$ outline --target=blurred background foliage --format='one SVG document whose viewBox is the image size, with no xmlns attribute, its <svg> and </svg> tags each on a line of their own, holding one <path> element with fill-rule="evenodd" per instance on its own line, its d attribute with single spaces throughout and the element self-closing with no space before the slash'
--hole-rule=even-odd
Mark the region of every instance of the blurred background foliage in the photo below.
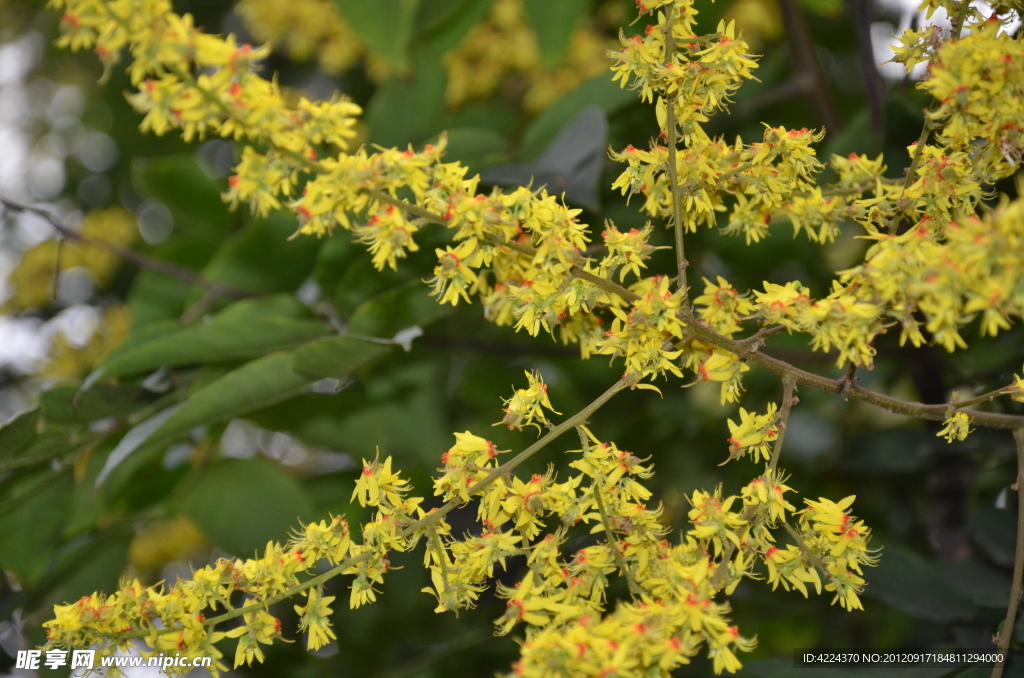
<svg viewBox="0 0 1024 678">
<path fill-rule="evenodd" d="M 557 410 L 573 413 L 616 379 L 621 368 L 483 321 L 478 307 L 441 308 L 418 281 L 429 276 L 441 232 L 425 230 L 421 250 L 381 275 L 348 236 L 288 239 L 297 226 L 286 213 L 258 220 L 220 200 L 237 153 L 231 141 L 185 142 L 143 134 L 122 93 L 131 86 L 119 67 L 101 87 L 102 69 L 93 56 L 53 49 L 59 17 L 30 0 L 2 0 L 0 12 L 0 195 L 48 206 L 87 233 L 199 272 L 211 280 L 261 296 L 231 303 L 206 296 L 201 288 L 71 243 L 59 245 L 46 221 L 29 215 L 5 215 L 0 243 L 5 315 L 0 322 L 0 673 L 11 670 L 15 650 L 44 641 L 40 627 L 53 604 L 114 586 L 122 574 L 151 582 L 170 579 L 217 556 L 247 556 L 301 521 L 343 512 L 356 524 L 362 511 L 347 504 L 361 457 L 389 453 L 422 489 L 455 431 L 471 430 L 515 451 L 530 443 L 533 434 L 491 427 L 512 384 L 522 385 L 524 368 L 542 371 Z M 618 171 L 603 149 L 646 145 L 658 131 L 652 108 L 611 82 L 604 51 L 640 27 L 632 2 L 606 0 L 192 0 L 173 3 L 204 28 L 276 45 L 266 69 L 297 97 L 328 98 L 337 90 L 365 108 L 359 141 L 387 146 L 426 143 L 447 131 L 450 155 L 497 184 L 546 171 L 595 228 L 609 218 L 621 229 L 643 227 L 641 214 L 608 187 Z M 865 613 L 844 613 L 823 596 L 809 599 L 746 582 L 733 595 L 735 621 L 760 643 L 742 675 L 788 677 L 793 648 L 987 647 L 1006 606 L 1015 534 L 1013 443 L 1007 433 L 980 430 L 963 443 L 945 444 L 933 426 L 805 388 L 790 421 L 784 465 L 804 497 L 858 495 L 857 512 L 875 531 L 882 564 L 867 573 Z M 740 89 L 730 115 L 714 119 L 708 131 L 753 142 L 762 135 L 762 124 L 828 127 L 820 154 L 885 153 L 889 176 L 901 176 L 928 103 L 901 71 L 877 71 L 892 26 L 920 20 L 910 8 L 861 0 L 723 0 L 698 4 L 701 33 L 731 19 L 762 58 L 757 80 Z M 379 603 L 334 615 L 338 642 L 313 654 L 300 643 L 271 647 L 267 663 L 236 673 L 268 676 L 484 676 L 507 670 L 517 645 L 490 632 L 504 605 L 492 597 L 460 616 L 436 615 L 418 553 L 397 556 Z M 652 484 L 673 526 L 684 523 L 689 492 L 721 484 L 731 494 L 749 479 L 743 462 L 725 467 L 728 407 L 719 407 L 716 385 L 670 386 L 661 397 L 647 390 L 626 393 L 591 422 L 596 434 L 656 463 Z M 867 387 L 930 404 L 1003 386 L 1024 358 L 1024 331 L 1019 327 L 949 356 L 937 348 L 905 349 L 883 336 L 875 370 L 858 375 Z M 725 275 L 740 289 L 797 279 L 824 295 L 834 271 L 853 265 L 866 247 L 850 224 L 836 242 L 820 248 L 798 239 L 784 222 L 755 247 L 708 230 L 687 239 L 692 269 L 699 276 Z M 406 352 L 391 346 L 325 366 L 311 353 L 303 375 L 288 371 L 287 363 L 341 323 L 362 334 L 387 337 L 416 324 L 426 330 Z M 810 370 L 838 377 L 831 356 L 811 353 L 802 339 L 776 335 L 766 351 Z M 780 398 L 777 379 L 755 368 L 745 379 L 748 410 Z M 157 433 L 142 444 L 125 433 L 169 410 Z M 101 363 L 105 373 L 78 399 L 80 381 Z M 914 676 L 984 675 L 977 670 L 934 669 Z M 568 140 L 595 151 L 573 166 Z M 678 675 L 707 675 L 711 668 L 698 658 Z M 558 459 L 556 448 L 531 461 L 530 472 Z M 671 270 L 671 252 L 658 252 L 651 268 Z M 602 111 L 601 125 L 578 113 L 594 105 Z M 275 611 L 294 629 L 290 604 Z M 344 576 L 328 587 L 343 597 Z M 472 523 L 453 514 L 456 530 Z"/>
</svg>

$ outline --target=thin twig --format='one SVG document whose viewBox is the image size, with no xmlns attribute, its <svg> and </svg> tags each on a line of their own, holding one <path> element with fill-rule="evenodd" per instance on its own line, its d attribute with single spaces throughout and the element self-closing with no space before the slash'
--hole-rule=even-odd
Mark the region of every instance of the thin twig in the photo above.
<svg viewBox="0 0 1024 678">
<path fill-rule="evenodd" d="M 797 70 L 806 74 L 814 79 L 814 86 L 806 90 L 820 124 L 830 132 L 838 132 L 841 126 L 840 117 L 830 93 L 805 16 L 796 0 L 779 0 L 783 23 Z"/>
<path fill-rule="evenodd" d="M 772 455 L 768 467 L 771 469 L 775 469 L 781 455 L 791 409 L 798 400 L 794 395 L 796 383 L 796 379 L 794 375 L 788 373 L 782 376 L 783 388 L 783 396 L 777 428 L 777 436 L 774 446 Z"/>
<path fill-rule="evenodd" d="M 152 258 L 134 250 L 107 241 L 86 236 L 62 223 L 48 211 L 0 197 L 0 202 L 7 210 L 30 213 L 42 217 L 56 230 L 61 238 L 106 251 L 134 264 L 138 267 L 174 277 L 190 284 L 202 287 L 221 297 L 239 299 L 256 296 L 254 293 L 244 291 L 225 284 L 215 282 L 188 268 L 166 261 Z"/>
<path fill-rule="evenodd" d="M 680 315 L 687 324 L 683 331 L 694 338 L 740 356 L 747 361 L 768 369 L 780 376 L 791 374 L 795 376 L 797 384 L 836 394 L 844 393 L 844 383 L 839 379 L 833 379 L 809 372 L 758 351 L 750 351 L 741 346 L 740 342 L 721 335 L 702 324 L 685 309 Z M 882 408 L 889 412 L 934 421 L 944 421 L 947 417 L 947 404 L 927 404 L 902 400 L 864 388 L 855 383 L 845 387 L 845 395 Z M 1024 416 L 975 411 L 969 412 L 973 424 L 993 428 L 1014 429 L 1024 426 Z M 963 403 L 958 403 L 957 410 L 964 407 Z"/>
<path fill-rule="evenodd" d="M 53 301 L 57 301 L 59 290 L 59 284 L 61 269 L 61 257 L 65 238 L 61 236 L 58 236 L 56 246 L 55 261 L 51 296 Z"/>
<path fill-rule="evenodd" d="M 757 351 L 763 344 L 765 339 L 786 330 L 785 325 L 775 325 L 760 330 L 751 336 L 738 342 L 738 346 L 742 347 L 744 352 Z"/>
<path fill-rule="evenodd" d="M 1001 659 L 993 668 L 992 678 L 1001 678 L 1004 670 L 1022 591 L 1022 579 L 1024 579 L 1024 427 L 1013 430 L 1017 449 L 1017 459 L 1018 467 L 1017 478 L 1018 506 L 1016 542 L 1012 583 L 1006 617 L 1002 629 L 997 635 Z"/>
<path fill-rule="evenodd" d="M 595 468 L 592 488 L 605 533 L 608 544 L 613 553 L 616 564 L 626 581 L 631 594 L 635 599 L 642 595 L 642 591 L 636 583 L 626 563 L 617 540 L 614 535 L 601 493 L 603 475 Z M 582 426 L 577 426 L 577 430 L 585 455 L 590 453 L 590 447 L 586 432 L 582 428 Z"/>
<path fill-rule="evenodd" d="M 870 0 L 854 0 L 854 20 L 856 28 L 860 64 L 872 126 L 876 142 L 880 145 L 884 142 L 886 91 L 884 82 L 876 64 L 871 36 L 871 22 L 874 3 Z"/>
<path fill-rule="evenodd" d="M 677 269 L 677 287 L 681 292 L 684 302 L 688 299 L 687 272 L 688 263 L 685 256 L 684 227 L 682 216 L 682 198 L 678 179 L 677 156 L 678 133 L 676 125 L 675 104 L 678 95 L 678 91 L 668 95 L 666 100 L 668 161 L 668 175 L 671 189 L 673 208 L 673 223 Z M 665 61 L 666 69 L 672 69 L 675 65 L 675 45 L 673 31 L 675 4 L 670 4 L 666 12 L 664 37 L 665 41 Z"/>
</svg>

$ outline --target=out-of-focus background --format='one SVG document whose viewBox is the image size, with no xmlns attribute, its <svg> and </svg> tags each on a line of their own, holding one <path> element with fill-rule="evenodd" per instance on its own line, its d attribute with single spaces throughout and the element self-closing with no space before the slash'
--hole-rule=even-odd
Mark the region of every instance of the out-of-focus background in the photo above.
<svg viewBox="0 0 1024 678">
<path fill-rule="evenodd" d="M 512 384 L 522 385 L 524 368 L 543 372 L 557 410 L 572 413 L 618 375 L 604 360 L 580 361 L 574 349 L 486 324 L 475 306 L 435 314 L 410 353 L 393 356 L 336 394 L 331 384 L 212 429 L 196 429 L 112 496 L 93 495 L 101 450 L 72 469 L 54 467 L 38 482 L 0 466 L 0 674 L 14 674 L 13 653 L 44 641 L 40 628 L 53 604 L 115 585 L 123 573 L 151 583 L 189 573 L 189 567 L 226 555 L 245 556 L 302 520 L 343 512 L 356 524 L 362 512 L 348 505 L 356 467 L 379 446 L 423 488 L 455 431 L 472 430 L 511 450 L 525 446 L 532 436 L 491 427 Z M 617 0 L 195 0 L 173 3 L 205 29 L 275 46 L 266 67 L 292 95 L 325 100 L 340 92 L 365 108 L 357 142 L 385 145 L 423 144 L 447 130 L 450 155 L 497 184 L 533 173 L 546 149 L 558 173 L 559 133 L 568 130 L 597 149 L 645 146 L 658 133 L 652 107 L 612 82 L 605 51 L 618 46 L 618 34 L 642 30 L 633 3 Z M 95 55 L 55 49 L 59 15 L 30 0 L 0 0 L 0 197 L 48 209 L 73 228 L 90 212 L 89 233 L 201 271 L 216 270 L 247 290 L 291 294 L 309 306 L 327 300 L 342 318 L 365 312 L 431 274 L 433 244 L 381 275 L 347 235 L 286 241 L 296 223 L 285 213 L 254 220 L 244 207 L 233 212 L 219 199 L 238 151 L 230 140 L 192 142 L 143 133 L 123 94 L 132 88 L 120 66 L 105 76 Z M 986 647 L 1005 608 L 1014 543 L 1013 452 L 1009 435 L 983 431 L 949 446 L 928 425 L 807 389 L 791 418 L 784 464 L 805 497 L 858 495 L 857 509 L 884 548 L 881 566 L 867 573 L 866 611 L 851 614 L 829 605 L 830 596 L 809 598 L 746 582 L 733 595 L 735 621 L 760 642 L 742 675 L 785 677 L 793 647 Z M 699 33 L 731 20 L 761 58 L 758 79 L 741 88 L 730 111 L 707 124 L 708 132 L 753 142 L 769 124 L 828 128 L 819 155 L 885 152 L 889 176 L 901 176 L 928 102 L 900 64 L 886 64 L 895 32 L 927 22 L 913 0 L 699 0 Z M 34 214 L 9 212 L 0 221 L 0 424 L 34 409 L 43 390 L 67 382 L 62 398 L 130 331 L 180 315 L 188 301 L 161 277 L 56 241 L 52 226 Z M 381 677 L 486 676 L 508 669 L 517 645 L 491 634 L 504 603 L 489 597 L 461 616 L 435 615 L 418 553 L 397 557 L 378 603 L 354 612 L 336 605 L 337 642 L 312 654 L 300 643 L 273 646 L 265 663 L 232 675 Z M 752 473 L 742 462 L 719 468 L 726 455 L 726 424 L 737 406 L 719 407 L 717 386 L 673 387 L 661 398 L 648 392 L 626 393 L 594 430 L 657 465 L 653 485 L 673 526 L 684 522 L 689 492 L 718 484 L 735 493 Z M 860 375 L 863 384 L 912 400 L 944 403 L 955 388 L 966 394 L 1005 385 L 1024 360 L 1024 333 L 1018 325 L 993 341 L 965 331 L 972 348 L 949 355 L 939 348 L 905 349 L 883 336 L 876 370 Z M 793 238 L 786 223 L 757 246 L 707 230 L 687 240 L 695 278 L 724 274 L 741 290 L 798 278 L 821 295 L 835 271 L 855 264 L 867 246 L 851 223 L 834 243 L 820 247 Z M 618 170 L 607 158 L 572 176 L 565 166 L 562 188 L 595 230 L 609 218 L 621 228 L 643 227 L 644 217 L 609 187 Z M 802 340 L 778 336 L 768 352 L 835 377 L 834 356 L 811 352 Z M 745 380 L 748 410 L 779 399 L 777 379 L 754 369 Z M 599 107 L 608 128 L 578 116 L 588 106 Z M 138 388 L 158 395 L 166 375 L 156 374 Z M 678 675 L 708 675 L 708 663 L 699 659 Z M 658 253 L 652 266 L 670 269 L 670 254 Z M 930 20 L 949 25 L 941 9 Z M 48 417 L 63 403 L 53 395 Z"/>
</svg>

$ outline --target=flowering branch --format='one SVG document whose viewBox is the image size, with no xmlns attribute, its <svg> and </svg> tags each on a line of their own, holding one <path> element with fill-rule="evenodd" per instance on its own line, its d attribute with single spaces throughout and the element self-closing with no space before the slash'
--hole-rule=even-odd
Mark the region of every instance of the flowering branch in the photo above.
<svg viewBox="0 0 1024 678">
<path fill-rule="evenodd" d="M 488 475 L 471 486 L 467 491 L 468 496 L 473 496 L 485 489 L 500 477 L 505 476 L 532 456 L 569 430 L 585 424 L 590 416 L 620 391 L 627 387 L 625 380 L 619 380 L 592 402 L 577 413 L 549 430 L 545 435 L 513 458 L 491 471 Z M 277 603 L 281 602 L 322 584 L 351 568 L 371 559 L 376 553 L 370 549 L 360 554 L 349 558 L 323 573 L 292 587 L 277 595 L 203 620 L 202 626 L 211 627 L 249 613 L 264 610 Z M 404 539 L 434 525 L 447 514 L 464 503 L 458 499 L 453 499 L 420 519 L 410 523 L 397 533 L 397 539 Z M 107 635 L 114 641 L 150 636 L 152 632 L 144 630 L 134 630 L 129 632 Z M 183 631 L 181 627 L 166 627 L 155 632 L 159 635 Z"/>
<path fill-rule="evenodd" d="M 636 583 L 625 561 L 619 544 L 613 532 L 606 508 L 601 494 L 602 490 L 602 474 L 595 470 L 593 485 L 593 492 L 607 540 L 608 545 L 612 552 L 617 566 L 625 578 L 631 594 L 635 599 L 643 593 Z M 590 444 L 586 432 L 580 427 L 576 427 L 585 454 L 590 455 Z"/>
<path fill-rule="evenodd" d="M 743 340 L 735 340 L 714 331 L 694 316 L 691 308 L 683 308 L 678 315 L 685 323 L 684 333 L 770 370 L 781 376 L 792 375 L 798 384 L 857 399 L 882 408 L 889 412 L 934 421 L 943 421 L 949 417 L 946 404 L 927 404 L 898 399 L 859 386 L 806 371 L 784 361 L 764 354 L 756 348 L 764 339 L 785 329 L 782 325 L 766 328 Z M 574 265 L 571 270 L 574 275 L 630 302 L 638 301 L 640 296 L 607 279 L 603 278 Z M 444 216 L 376 190 L 366 190 L 370 196 L 435 223 L 446 224 Z M 972 423 L 993 428 L 1013 429 L 1024 425 L 1024 416 L 971 411 Z M 487 240 L 532 257 L 537 254 L 536 248 L 512 241 L 503 241 L 491 235 Z M 958 404 L 955 412 L 970 405 L 986 402 L 1009 392 L 1009 386 Z"/>
<path fill-rule="evenodd" d="M 679 183 L 677 163 L 677 154 L 678 134 L 675 109 L 678 90 L 667 95 L 667 126 L 668 161 L 667 166 L 672 195 L 673 223 L 677 268 L 677 287 L 681 292 L 684 301 L 688 298 L 687 272 L 688 263 L 685 256 L 684 227 L 682 216 L 682 204 L 681 187 Z M 664 33 L 665 45 L 665 68 L 670 69 L 675 68 L 675 45 L 673 32 L 675 5 L 671 3 L 667 10 Z"/>
</svg>

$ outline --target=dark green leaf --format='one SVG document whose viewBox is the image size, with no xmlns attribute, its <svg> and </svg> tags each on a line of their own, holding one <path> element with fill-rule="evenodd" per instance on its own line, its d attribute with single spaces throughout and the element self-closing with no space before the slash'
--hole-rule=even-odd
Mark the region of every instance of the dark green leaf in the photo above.
<svg viewBox="0 0 1024 678">
<path fill-rule="evenodd" d="M 100 385 L 81 393 L 77 404 L 74 399 L 79 390 L 78 386 L 59 386 L 44 392 L 40 397 L 41 415 L 47 422 L 60 425 L 81 425 L 109 417 L 119 417 L 127 415 L 137 407 L 145 392 L 142 388 Z"/>
<path fill-rule="evenodd" d="M 423 327 L 452 314 L 456 310 L 452 306 L 438 304 L 435 298 L 431 297 L 426 286 L 418 280 L 411 280 L 406 283 L 373 297 L 357 307 L 349 320 L 349 329 L 355 333 L 386 338 L 390 338 L 400 330 L 416 325 Z"/>
<path fill-rule="evenodd" d="M 225 309 L 210 322 L 180 329 L 138 345 L 133 350 L 122 351 L 101 365 L 102 376 L 122 376 L 147 372 L 163 366 L 170 367 L 254 358 L 273 351 L 297 346 L 332 332 L 331 328 L 323 322 L 301 318 L 306 309 L 291 296 L 275 295 L 267 298 L 239 301 Z"/>
<path fill-rule="evenodd" d="M 463 127 L 449 129 L 447 133 L 448 137 L 448 143 L 445 160 L 451 162 L 459 162 L 470 167 L 470 172 L 474 173 L 480 169 L 505 160 L 509 147 L 509 142 L 505 137 L 492 129 L 485 127 Z"/>
<path fill-rule="evenodd" d="M 923 468 L 930 449 L 934 446 L 934 437 L 920 432 L 904 429 L 894 429 L 873 433 L 854 440 L 847 453 L 843 455 L 842 468 L 859 473 L 878 473 L 895 474 L 916 472 Z"/>
<path fill-rule="evenodd" d="M 986 506 L 976 510 L 971 514 L 969 523 L 972 536 L 985 553 L 997 564 L 1007 567 L 1013 567 L 1015 549 L 1016 533 L 1016 517 L 1013 511 Z"/>
<path fill-rule="evenodd" d="M 617 82 L 613 82 L 610 74 L 598 76 L 586 81 L 537 116 L 525 132 L 521 148 L 521 157 L 525 160 L 529 160 L 541 154 L 554 140 L 562 129 L 583 109 L 591 105 L 600 106 L 608 116 L 616 111 L 636 101 L 636 93 L 631 90 L 621 88 Z"/>
<path fill-rule="evenodd" d="M 292 216 L 281 213 L 264 219 L 253 219 L 242 230 L 230 236 L 202 272 L 205 278 L 251 292 L 269 294 L 279 292 L 293 292 L 308 276 L 316 257 L 321 241 L 313 236 L 301 236 L 289 240 L 298 227 Z M 202 291 L 193 291 L 193 297 L 201 296 Z"/>
<path fill-rule="evenodd" d="M 314 510 L 298 485 L 278 468 L 262 460 L 225 460 L 211 467 L 189 490 L 181 505 L 181 511 L 193 521 L 215 545 L 236 556 L 251 556 L 254 551 L 261 550 L 269 540 L 281 541 L 286 539 L 289 529 L 297 527 L 300 521 L 309 520 Z"/>
<path fill-rule="evenodd" d="M 586 15 L 592 3 L 588 0 L 524 0 L 524 8 L 531 25 L 536 32 L 543 63 L 550 69 L 561 62 L 573 31 Z"/>
<path fill-rule="evenodd" d="M 70 575 L 62 579 L 55 589 L 53 597 L 60 600 L 73 601 L 98 591 L 109 593 L 117 589 L 118 582 L 127 565 L 129 550 L 133 534 L 124 534 L 122 529 L 107 535 L 101 535 L 92 542 L 84 545 L 67 557 L 75 559 Z"/>
<path fill-rule="evenodd" d="M 363 0 L 334 0 L 339 9 L 362 41 L 374 52 L 388 61 L 402 71 L 407 70 L 409 63 L 409 45 L 413 35 L 418 7 L 421 0 L 376 0 L 370 3 Z"/>
<path fill-rule="evenodd" d="M 326 378 L 342 378 L 366 363 L 393 349 L 389 346 L 344 336 L 336 336 L 312 342 L 295 352 L 290 368 L 294 373 L 311 382 Z"/>
<path fill-rule="evenodd" d="M 136 275 L 126 301 L 132 316 L 133 331 L 159 323 L 164 324 L 175 321 L 183 311 L 186 298 L 191 288 L 189 284 L 173 277 L 151 271 L 141 271 Z"/>
<path fill-rule="evenodd" d="M 40 487 L 37 478 L 26 479 L 24 483 L 36 483 L 30 495 L 11 510 L 0 514 L 0 567 L 15 572 L 24 586 L 31 586 L 43 573 L 47 565 L 48 556 L 63 525 L 67 518 L 71 500 L 72 480 L 70 471 L 55 475 L 48 471 L 43 471 L 44 482 Z"/>
<path fill-rule="evenodd" d="M 868 584 L 864 592 L 914 616 L 937 623 L 947 623 L 959 621 L 968 621 L 974 618 L 977 612 L 970 598 L 958 592 L 951 584 L 941 564 L 929 561 L 902 547 L 891 545 L 884 549 L 878 566 L 864 573 Z"/>
<path fill-rule="evenodd" d="M 208 177 L 194 160 L 191 154 L 181 154 L 158 158 L 139 160 L 132 165 L 132 180 L 142 192 L 162 201 L 171 211 L 175 220 L 175 231 L 179 230 L 183 225 L 185 229 L 202 230 L 205 238 L 218 233 L 222 236 L 226 233 L 230 222 L 228 207 L 221 198 L 221 192 L 226 188 L 222 183 Z"/>
<path fill-rule="evenodd" d="M 197 427 L 228 420 L 250 410 L 269 405 L 296 395 L 309 386 L 311 380 L 292 372 L 292 353 L 277 352 L 252 361 L 199 389 L 146 439 L 146 448 L 168 442 Z"/>
<path fill-rule="evenodd" d="M 420 12 L 421 37 L 430 42 L 433 49 L 442 53 L 454 48 L 472 27 L 484 17 L 495 0 L 422 0 Z"/>
<path fill-rule="evenodd" d="M 439 129 L 447 77 L 438 54 L 435 59 L 425 55 L 416 59 L 416 69 L 407 77 L 393 76 L 380 87 L 368 105 L 366 116 L 371 141 L 385 147 L 404 147 L 410 144 L 417 144 L 438 133 Z"/>
<path fill-rule="evenodd" d="M 10 462 L 30 446 L 37 436 L 37 425 L 41 411 L 37 408 L 21 414 L 5 423 L 0 429 L 0 468 L 2 468 L 5 462 Z"/>
</svg>

